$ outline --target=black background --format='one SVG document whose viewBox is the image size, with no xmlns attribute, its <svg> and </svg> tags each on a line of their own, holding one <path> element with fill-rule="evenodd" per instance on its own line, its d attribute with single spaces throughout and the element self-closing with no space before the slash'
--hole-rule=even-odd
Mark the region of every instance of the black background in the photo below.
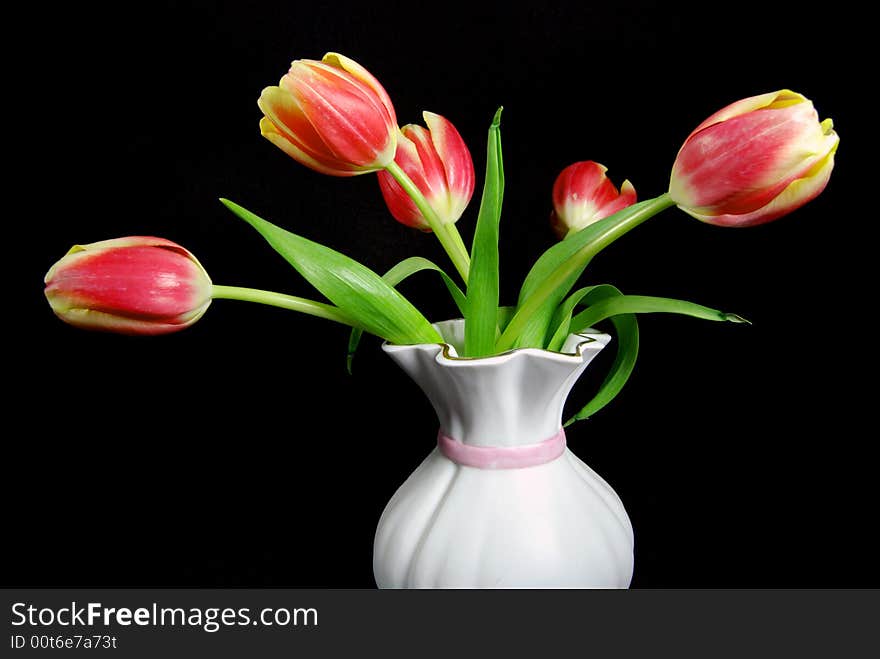
<svg viewBox="0 0 880 659">
<path fill-rule="evenodd" d="M 738 98 L 787 87 L 812 98 L 822 118 L 832 116 L 842 140 L 832 181 L 818 200 L 778 222 L 746 230 L 716 229 L 671 209 L 622 239 L 596 259 L 586 278 L 634 293 L 683 298 L 742 314 L 753 326 L 719 324 L 671 316 L 642 316 L 642 352 L 631 381 L 610 407 L 568 432 L 570 448 L 614 486 L 632 518 L 636 537 L 635 587 L 878 586 L 872 414 L 874 395 L 870 227 L 876 220 L 862 150 L 876 135 L 858 120 L 867 21 L 837 2 L 819 15 L 787 3 L 732 3 L 719 7 L 650 3 L 433 4 L 264 2 L 36 4 L 6 27 L 27 37 L 7 59 L 14 96 L 6 101 L 9 174 L 6 193 L 8 296 L 4 486 L 5 585 L 91 587 L 373 587 L 371 556 L 374 529 L 388 498 L 433 447 L 437 422 L 421 393 L 368 336 L 350 377 L 344 370 L 347 330 L 332 323 L 266 307 L 218 300 L 192 329 L 162 338 L 133 338 L 79 331 L 56 320 L 42 296 L 42 276 L 72 244 L 149 233 L 177 241 L 195 253 L 218 284 L 245 285 L 312 297 L 309 286 L 249 228 L 217 203 L 224 196 L 285 227 L 339 250 L 380 271 L 415 253 L 446 263 L 435 239 L 393 222 L 371 175 L 339 180 L 307 171 L 258 135 L 260 89 L 277 82 L 291 60 L 341 51 L 369 68 L 389 90 L 401 124 L 418 121 L 424 108 L 453 120 L 472 150 L 481 184 L 487 125 L 500 104 L 507 184 L 501 238 L 503 302 L 512 303 L 527 268 L 555 240 L 547 223 L 553 179 L 569 163 L 590 158 L 606 165 L 615 184 L 629 177 L 643 199 L 663 193 L 676 151 L 691 129 L 709 114 Z M 432 320 L 455 314 L 438 280 L 424 273 L 400 287 Z M 570 413 L 586 401 L 611 360 L 601 357 L 574 389 Z M 458 224 L 466 241 L 473 234 L 476 200 Z"/>
</svg>

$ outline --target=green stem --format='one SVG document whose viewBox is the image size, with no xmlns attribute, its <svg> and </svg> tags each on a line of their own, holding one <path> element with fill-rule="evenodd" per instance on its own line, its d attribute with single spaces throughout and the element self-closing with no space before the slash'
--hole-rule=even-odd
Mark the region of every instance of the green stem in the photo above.
<svg viewBox="0 0 880 659">
<path fill-rule="evenodd" d="M 420 190 L 397 163 L 392 162 L 385 168 L 400 185 L 413 201 L 438 239 L 465 283 L 467 285 L 470 265 L 470 257 L 461 237 L 454 223 L 443 223 Z"/>
<path fill-rule="evenodd" d="M 350 326 L 359 327 L 358 323 L 351 319 L 340 309 L 331 305 L 307 299 L 275 292 L 242 287 L 213 285 L 212 290 L 212 299 L 232 299 L 263 304 L 300 312 L 341 323 Z"/>
<path fill-rule="evenodd" d="M 550 298 L 560 285 L 588 263 L 591 258 L 614 241 L 659 212 L 674 205 L 667 192 L 648 202 L 642 209 L 618 223 L 610 226 L 601 234 L 574 254 L 558 268 L 529 296 L 517 310 L 515 314 L 496 343 L 496 352 L 503 352 L 513 348 L 520 332 L 524 329 L 532 315 Z"/>
</svg>

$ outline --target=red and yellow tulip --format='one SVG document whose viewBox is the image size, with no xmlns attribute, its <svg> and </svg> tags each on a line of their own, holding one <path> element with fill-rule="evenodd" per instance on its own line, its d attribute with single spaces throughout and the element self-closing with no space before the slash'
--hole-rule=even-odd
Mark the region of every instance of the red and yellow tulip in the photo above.
<svg viewBox="0 0 880 659">
<path fill-rule="evenodd" d="M 702 221 L 723 226 L 746 227 L 771 221 L 800 207 L 821 193 L 829 180 L 839 140 L 830 118 L 820 122 L 813 104 L 803 96 L 787 89 L 740 100 L 711 115 L 688 136 L 678 154 L 672 170 L 669 195 L 682 210 Z"/>
<path fill-rule="evenodd" d="M 69 324 L 87 329 L 139 335 L 154 335 L 174 332 L 190 326 L 204 314 L 211 301 L 212 283 L 203 267 L 189 251 L 174 242 L 156 237 L 133 236 L 74 246 L 66 255 L 52 266 L 45 277 L 45 294 L 54 313 Z"/>
<path fill-rule="evenodd" d="M 465 210 L 474 192 L 475 176 L 472 157 L 464 141 L 453 124 L 443 117 L 434 113 L 424 112 L 423 117 L 427 127 L 412 124 L 402 127 L 395 162 L 416 186 L 443 225 L 455 223 Z M 410 196 L 388 171 L 381 171 L 378 175 L 381 192 L 392 215 L 403 224 L 427 231 L 431 230 L 429 223 Z"/>
<path fill-rule="evenodd" d="M 607 168 L 600 164 L 592 161 L 581 161 L 568 166 L 558 175 L 553 188 L 553 201 L 554 209 L 551 215 L 551 225 L 555 233 L 562 239 L 636 202 L 636 191 L 629 181 L 625 179 L 619 191 L 605 174 Z"/>
<path fill-rule="evenodd" d="M 389 96 L 380 83 L 360 64 L 338 53 L 328 53 L 320 60 L 294 60 L 278 86 L 265 87 L 257 103 L 265 116 L 260 122 L 261 134 L 301 164 L 321 173 L 337 176 L 351 176 L 381 170 L 394 159 L 398 131 L 395 111 Z"/>
</svg>

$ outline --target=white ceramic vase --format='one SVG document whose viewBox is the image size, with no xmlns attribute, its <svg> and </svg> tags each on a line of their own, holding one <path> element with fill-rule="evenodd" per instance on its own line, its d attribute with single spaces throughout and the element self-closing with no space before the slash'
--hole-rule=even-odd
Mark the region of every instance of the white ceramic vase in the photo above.
<svg viewBox="0 0 880 659">
<path fill-rule="evenodd" d="M 382 345 L 384 349 L 426 393 L 438 416 L 440 428 L 437 446 L 394 494 L 380 518 L 374 542 L 374 575 L 379 588 L 628 588 L 633 572 L 633 529 L 621 502 L 610 486 L 566 447 L 560 425 L 566 397 L 581 373 L 611 338 L 603 333 L 570 334 L 561 353 L 523 348 L 487 358 L 471 359 L 456 357 L 465 338 L 462 319 L 435 324 L 446 344 Z"/>
</svg>

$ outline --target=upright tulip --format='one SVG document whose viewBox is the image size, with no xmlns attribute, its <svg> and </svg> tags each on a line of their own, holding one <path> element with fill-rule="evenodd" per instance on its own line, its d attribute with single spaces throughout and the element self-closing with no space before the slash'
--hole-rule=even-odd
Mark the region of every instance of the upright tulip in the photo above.
<svg viewBox="0 0 880 659">
<path fill-rule="evenodd" d="M 801 95 L 787 89 L 740 100 L 711 115 L 690 134 L 679 151 L 672 170 L 669 192 L 671 198 L 681 209 L 700 220 L 716 225 L 742 227 L 765 223 L 793 211 L 821 193 L 830 177 L 839 140 L 830 118 L 820 122 L 812 103 Z"/>
<path fill-rule="evenodd" d="M 455 223 L 465 210 L 474 192 L 475 178 L 473 162 L 468 148 L 453 124 L 443 117 L 434 113 L 424 112 L 423 117 L 428 128 L 411 124 L 401 128 L 395 161 L 418 188 L 443 225 Z M 427 220 L 411 198 L 389 172 L 383 171 L 378 174 L 381 192 L 392 215 L 403 224 L 426 231 L 432 230 Z"/>
<path fill-rule="evenodd" d="M 551 215 L 551 225 L 556 234 L 562 239 L 636 202 L 636 191 L 628 180 L 624 181 L 619 191 L 605 175 L 607 168 L 600 164 L 592 161 L 581 161 L 568 166 L 558 175 L 553 188 L 553 201 L 554 209 Z"/>
<path fill-rule="evenodd" d="M 336 176 L 349 176 L 380 170 L 393 160 L 396 148 L 397 124 L 395 112 L 389 96 L 379 82 L 360 64 L 338 53 L 327 53 L 321 61 L 295 60 L 278 85 L 265 88 L 257 102 L 265 116 L 260 122 L 261 134 L 300 163 L 319 172 Z"/>
<path fill-rule="evenodd" d="M 54 313 L 67 323 L 87 329 L 139 335 L 157 335 L 181 330 L 191 325 L 202 316 L 211 302 L 212 284 L 205 270 L 190 252 L 176 243 L 161 238 L 134 236 L 75 246 L 49 270 L 45 278 L 45 294 Z"/>
</svg>

